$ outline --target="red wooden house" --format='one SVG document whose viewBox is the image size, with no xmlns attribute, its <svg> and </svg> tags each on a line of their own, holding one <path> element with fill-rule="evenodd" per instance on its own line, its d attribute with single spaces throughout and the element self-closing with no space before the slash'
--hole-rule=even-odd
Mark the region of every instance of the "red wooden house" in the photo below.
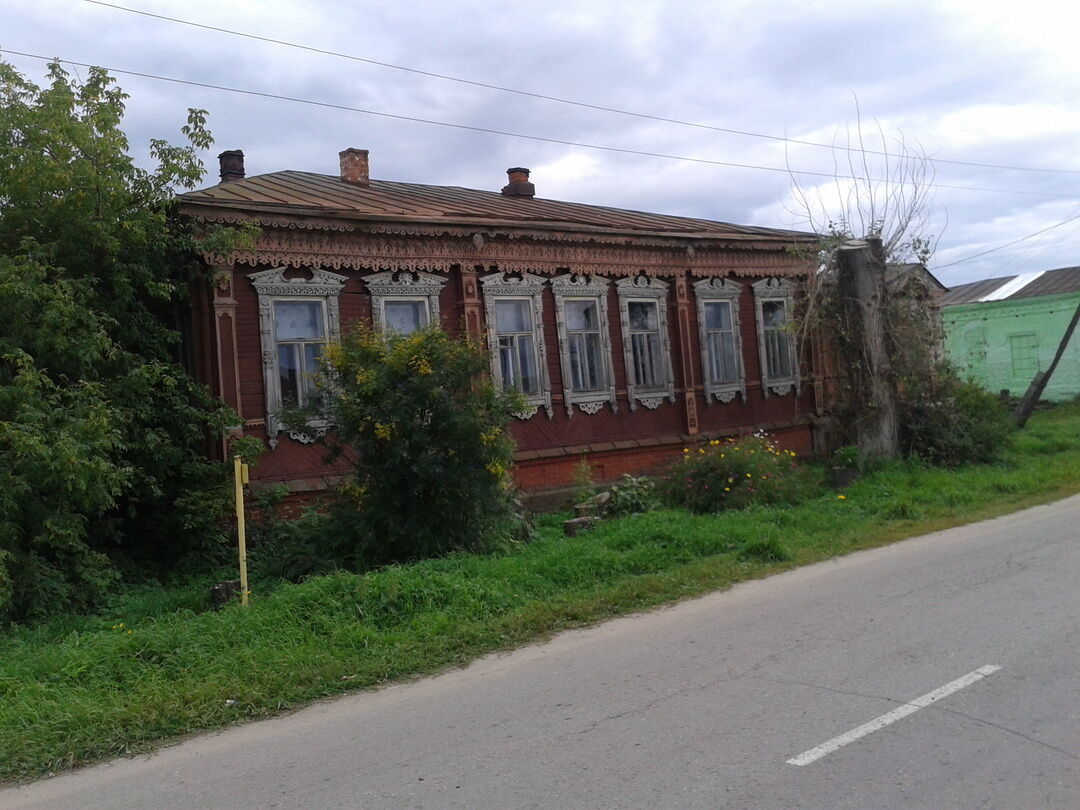
<svg viewBox="0 0 1080 810">
<path fill-rule="evenodd" d="M 322 452 L 291 437 L 276 416 L 282 405 L 304 401 L 320 345 L 360 320 L 403 333 L 433 321 L 451 332 L 463 329 L 486 337 L 494 380 L 522 391 L 528 405 L 510 428 L 518 447 L 516 477 L 525 490 L 541 491 L 570 485 L 575 465 L 587 457 L 597 481 L 654 469 L 677 456 L 690 441 L 767 429 L 786 447 L 805 454 L 811 450 L 811 426 L 821 407 L 810 356 L 797 357 L 790 324 L 798 282 L 812 268 L 794 249 L 814 239 L 808 234 L 536 198 L 527 169 L 509 169 L 509 182 L 499 191 L 369 180 L 367 151 L 349 148 L 340 154 L 340 176 L 288 171 L 245 177 L 241 151 L 223 152 L 219 185 L 180 195 L 180 215 L 209 223 L 257 223 L 262 231 L 255 245 L 215 264 L 217 286 L 196 296 L 194 340 L 198 375 L 241 416 L 244 433 L 266 439 L 268 450 L 253 473 L 258 482 L 285 482 L 295 493 L 325 488 L 336 473 L 323 465 Z"/>
</svg>

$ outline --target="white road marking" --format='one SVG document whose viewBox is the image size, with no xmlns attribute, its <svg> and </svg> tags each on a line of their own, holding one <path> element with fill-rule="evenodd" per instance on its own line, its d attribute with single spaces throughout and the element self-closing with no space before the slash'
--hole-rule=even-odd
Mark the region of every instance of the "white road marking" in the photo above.
<svg viewBox="0 0 1080 810">
<path fill-rule="evenodd" d="M 891 724 L 964 688 L 1000 670 L 1000 665 L 985 665 L 945 685 L 907 703 L 867 723 L 838 736 L 787 761 L 789 765 L 804 766 L 857 740 Z"/>
</svg>

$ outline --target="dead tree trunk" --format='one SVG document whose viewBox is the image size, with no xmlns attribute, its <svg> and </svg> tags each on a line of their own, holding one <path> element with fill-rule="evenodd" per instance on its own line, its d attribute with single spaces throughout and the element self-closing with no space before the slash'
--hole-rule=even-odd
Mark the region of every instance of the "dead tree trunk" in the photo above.
<svg viewBox="0 0 1080 810">
<path fill-rule="evenodd" d="M 837 253 L 837 292 L 844 326 L 838 340 L 847 365 L 852 404 L 856 415 L 855 426 L 859 451 L 864 457 L 893 458 L 899 453 L 897 389 L 886 347 L 885 320 L 886 291 L 884 254 L 880 238 L 869 237 L 865 240 L 851 240 L 840 247 Z"/>
</svg>

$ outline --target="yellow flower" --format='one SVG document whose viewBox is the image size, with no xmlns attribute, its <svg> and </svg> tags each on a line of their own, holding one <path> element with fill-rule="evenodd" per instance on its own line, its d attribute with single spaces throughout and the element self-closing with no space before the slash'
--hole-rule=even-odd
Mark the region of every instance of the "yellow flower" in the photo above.
<svg viewBox="0 0 1080 810">
<path fill-rule="evenodd" d="M 684 454 L 688 454 L 689 453 L 689 449 L 685 447 L 684 447 L 682 451 Z"/>
<path fill-rule="evenodd" d="M 391 438 L 393 431 L 392 425 L 387 425 L 377 422 L 374 428 L 374 432 L 377 438 L 384 440 L 388 440 Z"/>
<path fill-rule="evenodd" d="M 731 491 L 730 490 L 730 488 L 728 487 L 724 487 L 724 491 L 727 492 Z"/>
<path fill-rule="evenodd" d="M 706 451 L 702 448 L 699 448 L 698 450 L 699 454 L 704 454 L 705 452 Z"/>
<path fill-rule="evenodd" d="M 747 474 L 746 472 L 746 477 L 748 478 L 752 478 L 752 474 L 748 472 Z"/>
<path fill-rule="evenodd" d="M 838 495 L 837 494 L 837 499 L 840 500 L 845 500 L 846 498 L 846 496 L 842 494 Z"/>
</svg>

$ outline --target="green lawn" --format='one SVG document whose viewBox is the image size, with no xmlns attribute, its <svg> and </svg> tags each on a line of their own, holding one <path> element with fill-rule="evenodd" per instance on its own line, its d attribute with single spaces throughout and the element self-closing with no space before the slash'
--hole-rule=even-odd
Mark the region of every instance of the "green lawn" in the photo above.
<svg viewBox="0 0 1080 810">
<path fill-rule="evenodd" d="M 202 609 L 208 580 L 173 589 L 145 587 L 128 591 L 107 614 L 66 619 L 0 634 L 0 781 L 19 781 L 115 755 L 147 750 L 181 734 L 274 714 L 317 698 L 462 663 L 488 651 L 515 646 L 560 629 L 729 586 L 736 582 L 1080 492 L 1080 406 L 1073 404 L 1035 415 L 1001 465 L 935 471 L 912 464 L 898 464 L 861 479 L 839 498 L 832 492 L 792 508 L 754 508 L 707 517 L 667 510 L 612 520 L 577 538 L 562 537 L 559 516 L 542 517 L 537 541 L 496 555 L 461 555 L 359 575 L 337 574 L 255 595 L 250 609 L 232 607 L 217 613 Z M 768 551 L 778 545 L 787 559 L 771 559 Z"/>
</svg>

